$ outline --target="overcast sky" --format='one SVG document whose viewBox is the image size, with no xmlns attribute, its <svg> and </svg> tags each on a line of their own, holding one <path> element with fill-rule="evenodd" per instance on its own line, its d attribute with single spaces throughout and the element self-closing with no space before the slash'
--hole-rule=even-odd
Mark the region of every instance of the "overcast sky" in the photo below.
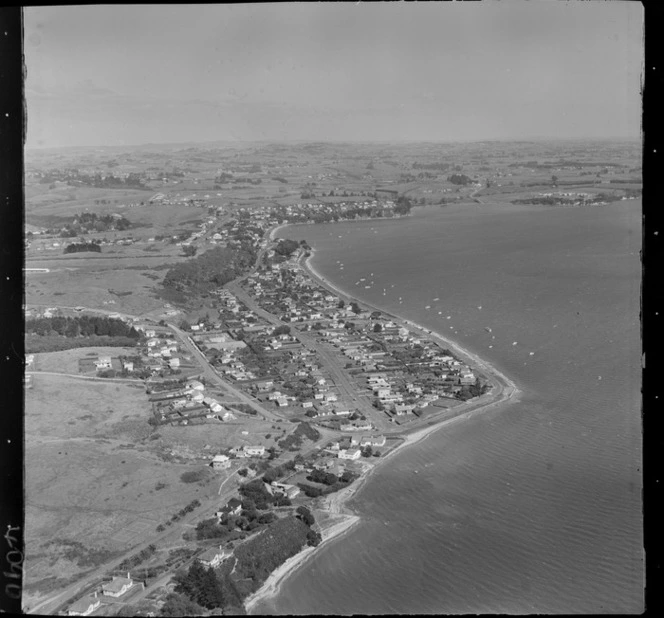
<svg viewBox="0 0 664 618">
<path fill-rule="evenodd" d="M 643 15 L 640 2 L 604 1 L 505 0 L 476 3 L 382 3 L 206 5 L 32 7 L 24 9 L 24 46 L 27 69 L 28 147 L 132 144 L 224 140 L 449 141 L 539 137 L 639 137 L 641 116 L 640 81 L 643 68 Z"/>
</svg>

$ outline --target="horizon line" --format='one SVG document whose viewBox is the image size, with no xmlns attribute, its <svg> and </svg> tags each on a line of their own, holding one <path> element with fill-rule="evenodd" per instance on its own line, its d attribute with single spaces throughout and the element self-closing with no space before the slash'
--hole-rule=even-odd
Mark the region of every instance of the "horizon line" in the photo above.
<svg viewBox="0 0 664 618">
<path fill-rule="evenodd" d="M 529 142 L 538 141 L 561 142 L 625 141 L 632 142 L 642 142 L 643 136 L 607 136 L 603 137 L 593 136 L 581 137 L 533 136 L 493 138 L 454 139 L 448 140 L 376 140 L 292 139 L 238 140 L 201 140 L 166 142 L 149 142 L 129 144 L 106 144 L 54 146 L 24 146 L 24 151 L 64 150 L 69 149 L 131 148 L 151 147 L 205 145 L 222 144 L 246 145 L 257 144 L 287 144 L 291 145 L 300 144 L 360 145 L 387 144 L 403 145 L 412 144 L 476 144 L 488 142 Z"/>
</svg>

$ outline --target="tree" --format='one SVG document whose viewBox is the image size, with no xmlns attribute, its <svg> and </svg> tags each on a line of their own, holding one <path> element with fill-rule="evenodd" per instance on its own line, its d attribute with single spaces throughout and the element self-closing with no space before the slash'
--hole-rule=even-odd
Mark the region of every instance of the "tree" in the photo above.
<svg viewBox="0 0 664 618">
<path fill-rule="evenodd" d="M 160 616 L 168 617 L 191 616 L 200 616 L 204 609 L 200 606 L 183 595 L 176 593 L 171 593 L 166 597 L 166 601 L 160 611 Z"/>
<path fill-rule="evenodd" d="M 552 183 L 552 185 L 556 186 L 558 181 L 558 177 L 556 175 L 552 175 L 551 179 Z"/>
<path fill-rule="evenodd" d="M 296 511 L 296 516 L 304 522 L 307 526 L 311 527 L 315 522 L 314 516 L 313 516 L 308 508 L 304 506 L 299 506 Z"/>
<path fill-rule="evenodd" d="M 373 332 L 378 333 L 380 333 L 382 330 L 382 326 L 380 323 L 376 323 L 373 328 Z"/>
<path fill-rule="evenodd" d="M 344 308 L 345 304 L 345 302 L 342 298 L 341 301 L 340 299 L 337 305 L 337 308 L 341 309 Z"/>
<path fill-rule="evenodd" d="M 372 448 L 370 445 L 366 445 L 361 451 L 362 456 L 365 457 L 370 457 L 372 454 Z"/>
</svg>

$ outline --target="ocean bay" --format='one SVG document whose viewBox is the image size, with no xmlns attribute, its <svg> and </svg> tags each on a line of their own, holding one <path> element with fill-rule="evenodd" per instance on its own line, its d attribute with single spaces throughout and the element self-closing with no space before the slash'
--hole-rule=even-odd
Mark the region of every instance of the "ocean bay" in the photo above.
<svg viewBox="0 0 664 618">
<path fill-rule="evenodd" d="M 413 216 L 397 221 L 372 221 L 286 228 L 279 236 L 306 240 L 317 250 L 312 264 L 324 277 L 352 295 L 421 324 L 464 345 L 512 378 L 523 392 L 521 400 L 441 430 L 395 456 L 372 476 L 351 504 L 363 521 L 342 539 L 324 547 L 283 583 L 280 595 L 256 608 L 259 612 L 296 613 L 638 612 L 642 608 L 643 582 L 641 515 L 641 484 L 639 298 L 640 202 L 625 201 L 603 207 L 564 209 L 466 206 L 444 209 L 417 209 Z"/>
</svg>

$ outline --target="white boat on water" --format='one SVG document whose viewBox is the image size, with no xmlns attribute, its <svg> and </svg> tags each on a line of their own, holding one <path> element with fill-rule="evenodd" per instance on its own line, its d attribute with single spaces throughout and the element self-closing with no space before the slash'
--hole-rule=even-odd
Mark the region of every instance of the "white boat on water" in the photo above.
<svg viewBox="0 0 664 618">
<path fill-rule="evenodd" d="M 516 346 L 518 342 L 514 341 L 512 345 L 515 346 Z"/>
<path fill-rule="evenodd" d="M 489 333 L 493 332 L 491 331 L 493 330 L 489 327 L 485 327 L 485 330 Z"/>
<path fill-rule="evenodd" d="M 433 299 L 433 301 L 437 301 L 441 300 L 437 297 Z"/>
<path fill-rule="evenodd" d="M 431 308 L 431 307 L 432 306 L 429 305 L 425 306 L 425 310 L 426 308 L 427 310 Z"/>
</svg>

